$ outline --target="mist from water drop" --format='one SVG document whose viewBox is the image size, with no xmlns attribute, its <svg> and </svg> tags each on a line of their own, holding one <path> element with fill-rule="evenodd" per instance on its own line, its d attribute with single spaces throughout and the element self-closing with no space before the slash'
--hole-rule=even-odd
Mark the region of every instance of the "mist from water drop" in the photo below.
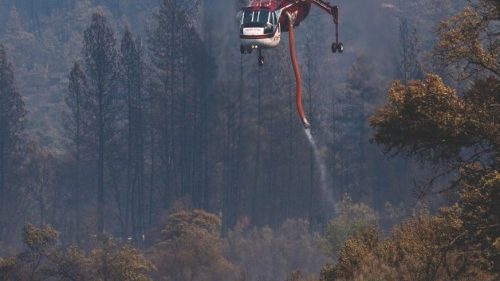
<svg viewBox="0 0 500 281">
<path fill-rule="evenodd" d="M 333 205 L 334 203 L 334 198 L 333 193 L 328 187 L 328 176 L 327 172 L 326 165 L 322 158 L 315 140 L 311 132 L 311 128 L 307 128 L 305 131 L 307 138 L 313 149 L 316 163 L 319 168 L 320 176 L 320 184 L 322 192 L 326 199 L 328 204 Z"/>
</svg>

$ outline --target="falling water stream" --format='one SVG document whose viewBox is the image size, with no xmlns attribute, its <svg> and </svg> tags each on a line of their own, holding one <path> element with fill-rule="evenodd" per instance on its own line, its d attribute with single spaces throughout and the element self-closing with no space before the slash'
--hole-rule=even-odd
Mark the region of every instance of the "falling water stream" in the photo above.
<svg viewBox="0 0 500 281">
<path fill-rule="evenodd" d="M 313 149 L 316 163 L 317 167 L 319 167 L 320 177 L 320 184 L 323 195 L 329 205 L 334 205 L 334 198 L 333 193 L 328 187 L 328 178 L 326 166 L 325 162 L 322 158 L 315 140 L 311 132 L 311 128 L 307 128 L 305 131 L 307 138 Z"/>
</svg>

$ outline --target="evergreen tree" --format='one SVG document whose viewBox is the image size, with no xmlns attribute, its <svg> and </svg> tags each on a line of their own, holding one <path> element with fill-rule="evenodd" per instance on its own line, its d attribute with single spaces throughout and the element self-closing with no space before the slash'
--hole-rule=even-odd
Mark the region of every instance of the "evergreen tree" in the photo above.
<svg viewBox="0 0 500 281">
<path fill-rule="evenodd" d="M 18 70 L 23 70 L 19 73 L 23 76 L 26 74 L 27 70 L 31 70 L 36 60 L 35 57 L 36 51 L 39 46 L 36 43 L 35 36 L 31 33 L 25 30 L 20 16 L 15 6 L 12 6 L 10 11 L 6 29 L 5 38 L 3 41 L 15 63 L 15 72 L 18 73 Z M 23 79 L 20 76 L 20 82 L 24 83 Z"/>
<path fill-rule="evenodd" d="M 412 27 L 408 19 L 401 19 L 400 26 L 400 51 L 397 64 L 397 75 L 405 85 L 411 80 L 421 78 L 422 74 L 422 69 L 419 60 L 418 47 L 419 49 L 419 40 L 417 30 L 415 27 Z"/>
<path fill-rule="evenodd" d="M 145 99 L 143 96 L 143 65 L 140 40 L 134 40 L 133 35 L 127 28 L 121 42 L 121 55 L 120 59 L 122 75 L 122 87 L 127 100 L 127 119 L 128 123 L 127 132 L 127 183 L 125 217 L 125 234 L 131 229 L 134 238 L 137 239 L 140 233 L 144 233 L 145 222 L 144 215 L 145 161 L 144 157 L 145 149 L 145 137 L 146 130 L 144 114 L 145 109 Z M 131 220 L 131 227 L 129 227 L 129 220 Z"/>
<path fill-rule="evenodd" d="M 17 34 L 24 31 L 23 30 L 22 25 L 19 13 L 17 12 L 17 8 L 13 5 L 10 11 L 6 30 L 7 34 Z"/>
<path fill-rule="evenodd" d="M 114 33 L 102 11 L 99 11 L 93 14 L 91 23 L 84 33 L 84 39 L 83 54 L 91 93 L 88 104 L 93 115 L 91 119 L 95 123 L 91 125 L 97 142 L 97 231 L 102 234 L 104 230 L 105 170 L 106 152 L 109 145 L 116 130 L 116 94 L 117 62 L 117 52 L 115 47 L 116 43 Z"/>
<path fill-rule="evenodd" d="M 0 44 L 0 239 L 6 236 L 8 228 L 6 224 L 8 219 L 11 219 L 8 212 L 14 210 L 9 207 L 16 208 L 11 204 L 16 204 L 18 194 L 16 194 L 16 172 L 20 165 L 19 158 L 20 143 L 24 125 L 24 119 L 26 112 L 24 108 L 24 102 L 15 87 L 14 74 L 12 64 L 8 61 L 6 51 L 4 46 Z"/>
<path fill-rule="evenodd" d="M 74 189 L 72 193 L 72 200 L 74 207 L 74 214 L 76 234 L 78 235 L 81 222 L 82 180 L 82 166 L 84 147 L 88 145 L 88 129 L 90 113 L 85 111 L 87 108 L 85 103 L 88 99 L 89 90 L 88 85 L 87 78 L 79 63 L 75 62 L 69 76 L 68 94 L 65 101 L 69 111 L 65 113 L 64 124 L 67 136 L 70 141 L 72 147 L 69 149 L 72 151 L 75 163 L 74 184 Z M 78 236 L 76 241 L 79 241 Z"/>
<path fill-rule="evenodd" d="M 156 169 L 161 171 L 163 188 L 161 191 L 163 203 L 169 203 L 184 196 L 191 197 L 196 205 L 200 205 L 205 199 L 207 192 L 200 190 L 204 184 L 203 175 L 200 171 L 200 163 L 208 161 L 206 157 L 206 148 L 202 144 L 207 132 L 209 95 L 215 67 L 192 23 L 193 14 L 197 7 L 188 1 L 173 1 L 165 0 L 156 15 L 156 25 L 150 37 L 150 50 L 151 60 L 154 65 L 154 78 L 155 90 L 152 94 L 152 101 L 155 137 L 158 143 L 158 150 L 159 160 Z"/>
</svg>

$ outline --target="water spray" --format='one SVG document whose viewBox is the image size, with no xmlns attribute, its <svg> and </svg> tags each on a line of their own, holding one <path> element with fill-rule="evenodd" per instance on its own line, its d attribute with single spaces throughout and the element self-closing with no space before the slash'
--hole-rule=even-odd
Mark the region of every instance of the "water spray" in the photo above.
<svg viewBox="0 0 500 281">
<path fill-rule="evenodd" d="M 326 165 L 322 157 L 316 142 L 311 132 L 311 128 L 305 128 L 305 133 L 310 144 L 314 152 L 315 160 L 316 164 L 319 168 L 320 176 L 320 186 L 324 197 L 327 203 L 333 206 L 334 202 L 335 204 L 333 193 L 328 187 L 328 175 Z"/>
</svg>

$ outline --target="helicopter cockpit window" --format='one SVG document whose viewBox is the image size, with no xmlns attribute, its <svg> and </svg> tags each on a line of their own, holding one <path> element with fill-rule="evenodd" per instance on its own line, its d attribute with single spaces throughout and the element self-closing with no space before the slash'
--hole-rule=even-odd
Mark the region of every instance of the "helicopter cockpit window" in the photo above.
<svg viewBox="0 0 500 281">
<path fill-rule="evenodd" d="M 269 17 L 268 22 L 266 24 L 264 31 L 265 34 L 269 34 L 274 32 L 276 27 L 275 14 L 276 13 L 272 12 L 268 15 Z"/>
<path fill-rule="evenodd" d="M 243 12 L 241 24 L 245 27 L 264 27 L 269 23 L 270 15 L 270 11 L 265 9 L 260 9 L 262 10 L 246 10 Z"/>
</svg>

